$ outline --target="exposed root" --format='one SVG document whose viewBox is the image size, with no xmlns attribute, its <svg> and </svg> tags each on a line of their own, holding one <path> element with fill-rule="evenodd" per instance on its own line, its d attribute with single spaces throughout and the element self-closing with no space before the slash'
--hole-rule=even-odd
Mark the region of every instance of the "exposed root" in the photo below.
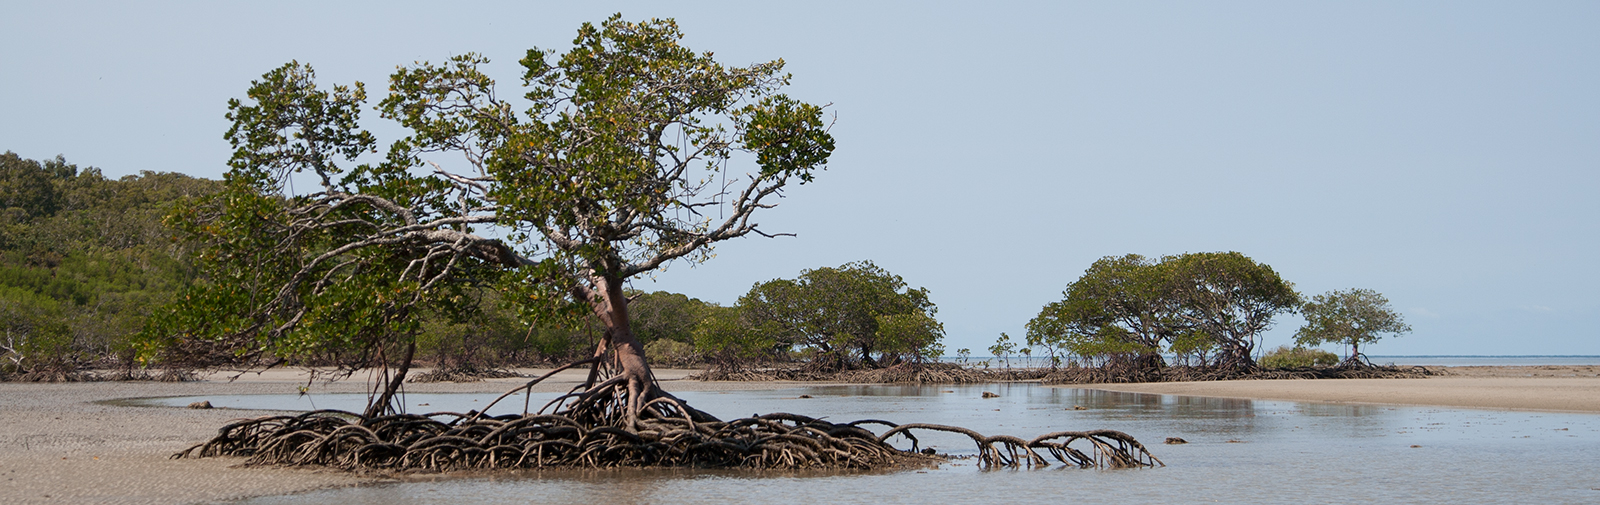
<svg viewBox="0 0 1600 505">
<path fill-rule="evenodd" d="M 16 374 L 7 378 L 16 382 L 48 382 L 52 383 L 67 382 L 88 382 L 95 381 L 99 378 L 92 372 L 79 371 L 76 366 L 69 363 L 52 363 L 52 364 L 36 366 L 26 372 Z"/>
<path fill-rule="evenodd" d="M 781 413 L 723 421 L 693 408 L 650 382 L 644 388 L 626 375 L 616 375 L 555 399 L 539 410 L 517 414 L 488 417 L 479 412 L 386 415 L 369 417 L 343 411 L 323 410 L 292 416 L 272 416 L 240 421 L 222 427 L 215 438 L 176 454 L 172 457 L 243 456 L 254 465 L 320 465 L 352 470 L 433 471 L 480 469 L 563 467 L 660 467 L 794 469 L 876 469 L 937 464 L 944 458 L 919 452 L 912 429 L 965 433 L 979 446 L 981 466 L 1032 466 L 1048 464 L 1035 450 L 1044 448 L 1059 461 L 1073 466 L 1123 468 L 1161 465 L 1138 441 L 1123 433 L 1109 430 L 1052 433 L 1027 441 L 1011 436 L 987 437 L 964 428 L 927 424 L 896 424 L 876 419 L 839 424 L 801 415 Z M 570 367 L 597 361 L 593 359 L 562 367 L 500 396 L 485 409 Z M 886 441 L 897 434 L 912 442 L 910 451 L 899 450 Z M 1067 446 L 1081 439 L 1088 444 L 1089 454 Z M 863 427 L 869 424 L 889 428 L 880 435 Z"/>
<path fill-rule="evenodd" d="M 713 369 L 687 378 L 711 381 L 770 381 L 777 380 L 863 384 L 963 384 L 1036 380 L 1042 379 L 1048 371 L 1042 369 L 1002 369 L 980 370 L 967 368 L 951 363 L 905 363 L 885 368 L 831 372 L 824 372 L 795 368 L 749 369 L 733 370 Z"/>
<path fill-rule="evenodd" d="M 73 367 L 52 367 L 39 369 L 11 376 L 0 376 L 0 381 L 31 382 L 81 382 L 126 381 L 186 382 L 198 380 L 198 376 L 194 371 L 172 369 L 164 370 L 155 375 L 144 369 L 126 369 L 122 368 L 105 371 L 79 370 Z"/>
<path fill-rule="evenodd" d="M 1119 365 L 1091 367 L 1071 366 L 1054 369 L 1030 368 L 1008 369 L 971 369 L 948 363 L 925 363 L 921 364 L 904 364 L 881 369 L 820 372 L 797 368 L 741 369 L 735 370 L 713 369 L 687 378 L 710 381 L 773 381 L 777 380 L 863 384 L 962 384 L 1027 381 L 1038 381 L 1049 384 L 1083 384 L 1252 380 L 1375 378 L 1420 378 L 1441 373 L 1418 366 L 1377 366 L 1348 363 L 1333 367 L 1310 367 L 1275 369 L 1223 367 L 1177 366 L 1146 368 Z"/>
<path fill-rule="evenodd" d="M 1045 434 L 1028 441 L 1009 435 L 987 436 L 966 428 L 934 424 L 915 423 L 896 426 L 880 435 L 879 440 L 883 441 L 892 436 L 919 429 L 963 434 L 971 438 L 978 447 L 980 466 L 1048 466 L 1049 462 L 1034 450 L 1045 449 L 1060 462 L 1081 468 L 1105 467 L 1110 468 L 1128 468 L 1164 466 L 1162 462 L 1149 453 L 1145 447 L 1130 435 L 1116 430 L 1067 431 Z M 1093 457 L 1069 446 L 1080 440 L 1086 441 L 1093 452 Z"/>
<path fill-rule="evenodd" d="M 471 365 L 458 366 L 460 367 L 441 368 L 409 377 L 406 382 L 415 383 L 456 382 L 478 382 L 486 379 L 515 378 L 525 377 L 522 374 L 508 370 L 496 368 L 481 368 Z"/>
<path fill-rule="evenodd" d="M 1362 378 L 1419 378 L 1439 374 L 1419 366 L 1374 366 L 1346 364 L 1334 367 L 1311 367 L 1268 369 L 1248 369 L 1228 367 L 1206 367 L 1174 366 L 1148 370 L 1137 370 L 1095 367 L 1064 367 L 1052 372 L 1044 378 L 1043 382 L 1055 384 L 1085 384 L 1159 382 L 1185 382 L 1231 380 L 1353 379 Z"/>
<path fill-rule="evenodd" d="M 318 411 L 295 416 L 274 416 L 239 422 L 224 427 L 216 438 L 178 454 L 174 457 L 247 456 L 249 464 L 318 465 L 350 469 L 433 470 L 569 467 L 594 468 L 619 467 L 784 468 L 880 468 L 937 461 L 930 457 L 896 450 L 865 429 L 786 414 L 776 414 L 724 422 L 695 422 L 684 419 L 655 419 L 639 421 L 642 429 L 633 431 L 611 426 L 587 426 L 567 416 L 530 414 L 475 419 L 465 414 L 400 415 L 366 418 L 350 412 Z"/>
</svg>

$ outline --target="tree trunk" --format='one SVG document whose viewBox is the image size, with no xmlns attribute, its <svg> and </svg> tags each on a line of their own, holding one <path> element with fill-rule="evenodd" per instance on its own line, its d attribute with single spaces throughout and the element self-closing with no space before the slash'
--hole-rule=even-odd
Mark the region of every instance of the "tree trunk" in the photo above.
<svg viewBox="0 0 1600 505">
<path fill-rule="evenodd" d="M 588 298 L 592 308 L 605 327 L 605 335 L 596 351 L 598 356 L 608 350 L 613 351 L 611 364 L 626 383 L 628 398 L 627 410 L 630 416 L 637 416 L 647 398 L 647 394 L 654 388 L 654 377 L 646 359 L 643 345 L 632 333 L 622 279 L 608 276 L 598 276 L 595 283 L 600 292 Z"/>
<path fill-rule="evenodd" d="M 1141 371 L 1156 371 L 1165 368 L 1166 364 L 1162 355 L 1157 352 L 1147 352 L 1141 354 L 1138 359 L 1138 366 Z"/>
<path fill-rule="evenodd" d="M 379 416 L 389 411 L 400 412 L 399 408 L 394 408 L 391 404 L 397 396 L 398 391 L 403 384 L 413 360 L 416 346 L 414 337 L 407 346 L 405 354 L 395 374 L 383 384 L 382 392 L 376 400 L 370 402 L 364 415 L 369 418 Z M 382 364 L 383 369 L 387 370 L 387 362 Z M 381 353 L 379 359 L 383 359 Z"/>
<path fill-rule="evenodd" d="M 1220 360 L 1219 364 L 1225 367 L 1234 368 L 1253 368 L 1255 363 L 1251 355 L 1253 347 L 1248 341 L 1242 341 L 1238 339 L 1232 339 L 1226 343 L 1226 347 Z"/>
</svg>

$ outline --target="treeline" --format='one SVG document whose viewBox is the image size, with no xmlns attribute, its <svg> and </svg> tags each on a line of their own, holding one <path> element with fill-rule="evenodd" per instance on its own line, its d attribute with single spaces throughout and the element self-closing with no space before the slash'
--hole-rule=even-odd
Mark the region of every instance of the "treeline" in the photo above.
<svg viewBox="0 0 1600 505">
<path fill-rule="evenodd" d="M 793 279 L 776 279 L 756 284 L 731 307 L 667 292 L 629 292 L 631 327 L 653 364 L 667 366 L 714 366 L 727 370 L 766 365 L 797 364 L 814 371 L 834 371 L 891 366 L 905 362 L 937 360 L 942 353 L 943 326 L 933 317 L 937 310 L 926 289 L 909 287 L 902 278 L 866 261 L 806 270 Z M 592 350 L 604 330 L 596 323 L 527 326 L 519 324 L 509 305 L 483 305 L 480 319 L 459 323 L 427 323 L 418 346 L 448 366 L 477 366 L 541 361 L 553 363 L 571 361 Z"/>
<path fill-rule="evenodd" d="M 113 367 L 127 369 L 135 368 L 135 336 L 153 309 L 169 302 L 195 275 L 190 251 L 183 249 L 162 222 L 172 201 L 217 191 L 220 183 L 179 174 L 146 172 L 113 180 L 94 168 L 80 168 L 60 157 L 46 161 L 27 160 L 9 151 L 0 156 L 0 374 L 59 379 L 83 367 Z"/>
<path fill-rule="evenodd" d="M 221 191 L 224 183 L 175 173 L 146 172 L 112 180 L 95 167 L 81 168 L 60 157 L 37 162 L 7 151 L 0 159 L 0 378 L 31 380 L 76 380 L 89 368 L 120 370 L 132 376 L 146 367 L 198 368 L 227 365 L 225 358 L 185 349 L 151 349 L 182 343 L 140 337 L 149 318 L 203 280 L 194 245 L 168 226 L 169 214 Z M 732 369 L 769 364 L 800 364 L 817 371 L 878 367 L 939 358 L 943 331 L 928 293 L 868 261 L 802 271 L 797 277 L 757 283 L 731 307 L 666 292 L 629 292 L 632 328 L 653 363 L 670 366 L 719 366 Z M 570 362 L 590 354 L 605 330 L 592 319 L 527 313 L 492 281 L 460 291 L 458 303 L 420 316 L 416 335 L 418 360 L 441 368 L 477 370 Z M 329 353 L 308 353 L 285 365 L 337 365 L 349 358 Z"/>
<path fill-rule="evenodd" d="M 1060 301 L 1049 303 L 1027 325 L 1026 346 L 1041 349 L 1057 364 L 1065 357 L 1075 364 L 1109 370 L 1122 377 L 1137 377 L 1173 364 L 1233 370 L 1256 368 L 1261 334 L 1272 327 L 1278 314 L 1302 313 L 1309 322 L 1296 332 L 1296 347 L 1281 347 L 1261 360 L 1271 368 L 1331 364 L 1332 355 L 1309 347 L 1327 343 L 1349 345 L 1351 363 L 1361 360 L 1360 345 L 1376 341 L 1386 334 L 1399 334 L 1411 331 L 1382 295 L 1367 289 L 1335 291 L 1306 300 L 1271 267 L 1237 252 L 1207 252 L 1149 258 L 1135 254 L 1102 258 L 1090 266 L 1080 278 L 1067 286 Z M 1004 335 L 992 350 L 1010 350 L 1008 338 Z M 1175 357 L 1178 363 L 1168 363 L 1167 357 Z"/>
<path fill-rule="evenodd" d="M 95 168 L 81 168 L 61 158 L 36 162 L 9 152 L 0 157 L 0 377 L 63 381 L 85 367 L 131 371 L 150 366 L 201 367 L 227 364 L 150 346 L 175 345 L 138 337 L 148 318 L 202 280 L 192 243 L 180 240 L 164 220 L 181 204 L 219 193 L 223 183 L 174 173 L 145 172 L 112 180 Z M 1278 315 L 1299 312 L 1310 322 L 1296 334 L 1296 347 L 1276 350 L 1266 365 L 1326 363 L 1331 356 L 1305 348 L 1325 343 L 1346 344 L 1351 359 L 1360 359 L 1360 346 L 1409 329 L 1378 292 L 1360 289 L 1331 292 L 1306 300 L 1271 268 L 1234 251 L 1149 258 L 1134 254 L 1100 259 L 1027 324 L 1026 342 L 1013 342 L 1005 335 L 988 350 L 996 356 L 1037 351 L 1054 362 L 1133 371 L 1159 369 L 1170 364 L 1233 368 L 1254 368 L 1261 335 Z M 881 368 L 907 362 L 935 361 L 944 354 L 944 331 L 928 292 L 868 261 L 802 271 L 796 277 L 757 283 L 731 307 L 666 292 L 629 292 L 631 325 L 652 363 L 669 366 L 714 366 L 727 370 L 787 364 L 818 372 Z M 591 354 L 605 329 L 590 318 L 526 313 L 499 284 L 487 282 L 461 290 L 457 302 L 421 316 L 416 335 L 418 360 L 441 368 L 474 370 L 571 362 Z M 347 361 L 346 357 L 305 353 L 286 365 L 329 365 Z"/>
</svg>

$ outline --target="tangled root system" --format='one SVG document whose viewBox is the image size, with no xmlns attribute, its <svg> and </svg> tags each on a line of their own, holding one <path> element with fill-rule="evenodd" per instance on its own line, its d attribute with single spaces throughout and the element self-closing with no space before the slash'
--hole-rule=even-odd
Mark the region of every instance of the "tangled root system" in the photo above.
<svg viewBox="0 0 1600 505">
<path fill-rule="evenodd" d="M 122 368 L 106 371 L 82 371 L 69 367 L 43 368 L 9 376 L 0 373 L 0 381 L 61 383 L 70 382 L 133 381 L 189 382 L 198 380 L 198 375 L 191 370 L 169 369 L 155 374 L 143 369 L 126 369 Z"/>
<path fill-rule="evenodd" d="M 1132 468 L 1162 464 L 1132 437 L 1119 431 L 1057 432 L 1026 440 L 1011 436 L 986 436 L 965 428 L 931 424 L 895 424 L 874 419 L 838 424 L 800 415 L 779 413 L 720 422 L 659 419 L 641 422 L 641 429 L 632 431 L 610 426 L 587 426 L 567 416 L 528 414 L 480 418 L 458 413 L 408 414 L 367 418 L 351 412 L 321 410 L 294 416 L 271 416 L 235 422 L 222 428 L 217 437 L 179 453 L 173 457 L 244 456 L 253 465 L 319 465 L 346 469 L 431 470 L 573 467 L 581 468 L 656 467 L 796 469 L 877 469 L 936 464 L 945 458 L 918 452 L 912 429 L 964 433 L 978 445 L 980 466 L 1044 466 L 1050 463 L 1037 452 L 1040 448 L 1064 464 L 1080 467 Z M 911 450 L 899 450 L 885 441 L 898 434 L 912 442 Z M 890 429 L 878 435 L 861 426 L 880 425 Z M 1069 445 L 1084 440 L 1088 453 Z"/>
<path fill-rule="evenodd" d="M 416 383 L 459 382 L 478 382 L 486 379 L 519 378 L 524 376 L 514 371 L 498 368 L 465 365 L 456 367 L 441 368 L 409 377 L 406 382 Z"/>
<path fill-rule="evenodd" d="M 723 421 L 695 409 L 653 385 L 646 391 L 632 390 L 616 377 L 562 396 L 536 412 L 488 417 L 478 412 L 386 415 L 373 417 L 325 409 L 292 416 L 271 416 L 238 421 L 222 427 L 215 438 L 177 453 L 173 457 L 241 456 L 256 465 L 319 465 L 352 470 L 439 471 L 468 469 L 658 467 L 789 469 L 878 469 L 937 464 L 945 459 L 919 449 L 912 431 L 927 430 L 965 434 L 978 446 L 980 466 L 1033 466 L 1050 464 L 1038 451 L 1042 449 L 1059 461 L 1071 466 L 1123 468 L 1161 465 L 1141 444 L 1125 433 L 1110 430 L 1050 433 L 1030 440 L 1009 436 L 986 436 L 965 428 L 930 424 L 898 424 L 877 420 L 836 423 L 801 415 L 780 413 Z M 501 396 L 487 407 L 556 373 L 559 369 Z M 896 435 L 911 443 L 910 450 L 899 450 L 887 441 Z M 886 428 L 880 435 L 866 426 Z M 1083 449 L 1068 447 L 1082 440 Z"/>
<path fill-rule="evenodd" d="M 1108 367 L 1064 367 L 1051 372 L 1042 381 L 1048 384 L 1081 384 L 1250 380 L 1360 379 L 1381 378 L 1420 378 L 1438 374 L 1421 366 L 1378 366 L 1345 364 L 1333 367 L 1309 367 L 1269 369 L 1253 368 L 1173 366 L 1156 369 L 1139 369 Z"/>
</svg>

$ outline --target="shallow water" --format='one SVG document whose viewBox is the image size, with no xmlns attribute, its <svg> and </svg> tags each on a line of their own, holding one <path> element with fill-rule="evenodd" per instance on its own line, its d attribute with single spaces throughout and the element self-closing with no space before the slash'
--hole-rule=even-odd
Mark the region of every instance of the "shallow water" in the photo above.
<svg viewBox="0 0 1600 505">
<path fill-rule="evenodd" d="M 1386 503 L 1600 503 L 1600 416 L 1588 415 L 1262 401 L 1121 393 L 1020 384 L 994 384 L 978 386 L 828 386 L 765 391 L 685 392 L 679 395 L 702 409 L 727 418 L 767 412 L 795 412 L 843 421 L 869 418 L 962 425 L 986 433 L 1028 437 L 1052 431 L 1110 428 L 1125 431 L 1146 443 L 1167 467 L 1135 470 L 1081 470 L 1058 465 L 1042 470 L 978 470 L 970 460 L 958 460 L 925 472 L 876 473 L 765 473 L 730 471 L 576 471 L 501 473 L 486 477 L 445 479 L 329 490 L 243 501 L 249 504 L 348 503 L 394 505 L 449 502 L 459 505 L 533 501 L 544 503 L 866 503 L 1009 503 L 1045 500 L 1107 502 L 1338 503 L 1365 500 Z M 203 399 L 231 408 L 328 408 L 360 409 L 364 395 L 260 395 L 150 399 L 147 404 L 182 405 Z M 498 395 L 409 395 L 412 411 L 465 411 Z M 930 433 L 918 437 L 943 452 L 973 454 L 969 440 Z M 1187 445 L 1160 445 L 1163 438 L 1187 438 Z M 1001 398 L 981 399 L 982 391 L 998 392 Z M 522 411 L 520 398 L 507 411 Z"/>
<path fill-rule="evenodd" d="M 1517 355 L 1368 355 L 1369 362 L 1378 365 L 1419 366 L 1549 366 L 1600 365 L 1600 355 L 1545 355 L 1541 356 Z M 974 357 L 964 358 L 945 356 L 940 361 L 976 367 L 981 367 L 981 362 L 988 361 L 992 368 L 1004 368 L 1008 367 L 1023 368 L 1039 368 L 1051 366 L 1051 359 L 1044 357 L 1012 357 L 1004 359 L 991 357 Z M 1182 360 L 1174 356 L 1166 356 L 1168 363 L 1181 363 Z"/>
</svg>

